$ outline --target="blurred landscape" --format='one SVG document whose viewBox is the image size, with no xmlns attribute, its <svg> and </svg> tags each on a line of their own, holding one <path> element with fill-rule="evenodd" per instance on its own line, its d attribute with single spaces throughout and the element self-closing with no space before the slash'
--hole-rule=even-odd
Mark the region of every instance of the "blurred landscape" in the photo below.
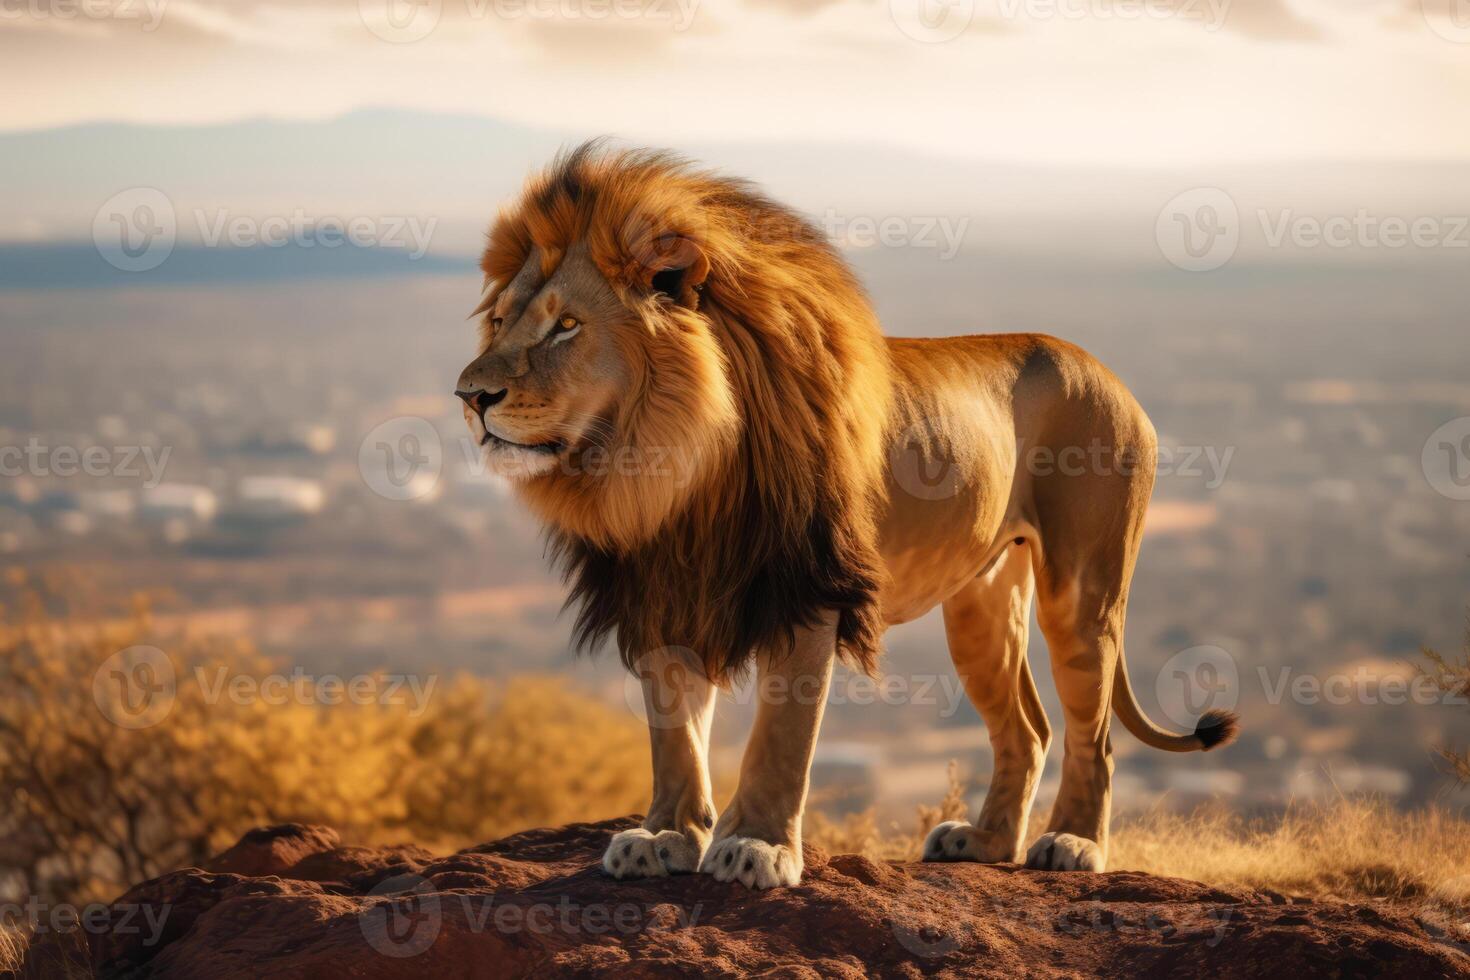
<svg viewBox="0 0 1470 980">
<path fill-rule="evenodd" d="M 6 233 L 0 256 L 0 446 L 33 450 L 0 480 L 0 567 L 107 597 L 159 593 L 153 628 L 174 637 L 228 636 L 313 675 L 381 670 L 425 676 L 556 674 L 636 721 L 637 704 L 614 660 L 573 659 L 557 583 L 534 522 L 481 467 L 449 389 L 476 342 L 465 317 L 478 301 L 477 242 L 495 210 L 569 135 L 465 118 L 374 109 L 327 121 L 166 127 L 94 126 L 0 136 Z M 1411 687 L 1422 649 L 1460 650 L 1470 589 L 1470 504 L 1437 488 L 1425 466 L 1433 432 L 1470 412 L 1468 248 L 1273 245 L 1280 215 L 1456 216 L 1470 213 L 1470 166 L 1441 163 L 1308 163 L 1182 171 L 1025 169 L 852 144 L 705 144 L 681 147 L 700 160 L 749 176 L 829 230 L 864 277 L 888 333 L 902 337 L 1041 330 L 1080 343 L 1112 367 L 1148 410 L 1168 451 L 1130 604 L 1127 657 L 1142 704 L 1160 721 L 1182 729 L 1203 709 L 1190 698 L 1206 665 L 1206 693 L 1242 712 L 1244 737 L 1207 761 L 1143 751 L 1125 734 L 1116 739 L 1118 807 L 1182 810 L 1216 799 L 1245 814 L 1364 791 L 1400 807 L 1465 802 L 1434 748 L 1470 742 L 1470 711 L 1443 695 L 1417 704 Z M 838 676 L 814 771 L 814 806 L 837 817 L 865 810 L 902 821 L 943 792 L 950 758 L 973 804 L 991 772 L 985 731 L 954 679 L 937 612 L 889 634 L 885 686 Z M 1222 188 L 1238 210 L 1239 246 L 1222 266 L 1197 273 L 1178 267 L 1160 238 L 1159 218 L 1178 193 Z M 162 191 L 176 215 L 177 241 L 155 268 L 124 272 L 93 236 L 113 197 L 140 187 Z M 306 230 L 284 246 L 211 244 L 215 215 L 259 221 L 299 212 Z M 421 240 L 323 247 L 325 225 L 359 218 L 426 232 Z M 733 774 L 750 702 L 736 691 L 718 709 L 715 772 Z M 1054 723 L 1060 721 L 1040 632 L 1033 628 L 1031 663 Z M 105 450 L 107 465 L 68 475 L 58 447 Z M 1039 805 L 1048 805 L 1060 752 L 1054 748 Z M 0 597 L 15 609 L 23 588 L 13 576 Z M 1470 442 L 1449 471 L 1470 473 Z"/>
</svg>

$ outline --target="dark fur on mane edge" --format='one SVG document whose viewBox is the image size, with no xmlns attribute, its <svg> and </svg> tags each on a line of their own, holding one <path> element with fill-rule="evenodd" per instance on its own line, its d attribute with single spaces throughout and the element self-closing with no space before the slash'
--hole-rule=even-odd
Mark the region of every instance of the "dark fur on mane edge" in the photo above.
<svg viewBox="0 0 1470 980">
<path fill-rule="evenodd" d="M 877 613 L 878 571 L 846 559 L 834 524 L 820 510 L 811 516 L 805 535 L 790 541 L 741 542 L 740 530 L 770 524 L 753 501 L 719 544 L 728 553 L 729 562 L 683 564 L 660 552 L 686 541 L 693 547 L 714 547 L 707 530 L 697 531 L 682 520 L 637 554 L 621 556 L 560 531 L 549 531 L 550 553 L 571 590 L 564 609 L 576 608 L 573 645 L 583 654 L 597 651 L 615 630 L 623 662 L 632 671 L 643 653 L 666 646 L 697 646 L 706 676 L 718 681 L 736 681 L 750 665 L 752 652 L 763 649 L 778 654 L 790 649 L 797 627 L 816 626 L 825 610 L 836 610 L 838 652 L 854 667 L 872 675 L 883 628 Z M 677 620 L 646 624 L 648 595 L 683 595 L 704 608 L 688 607 Z M 713 569 L 713 575 L 700 576 L 701 569 Z"/>
</svg>

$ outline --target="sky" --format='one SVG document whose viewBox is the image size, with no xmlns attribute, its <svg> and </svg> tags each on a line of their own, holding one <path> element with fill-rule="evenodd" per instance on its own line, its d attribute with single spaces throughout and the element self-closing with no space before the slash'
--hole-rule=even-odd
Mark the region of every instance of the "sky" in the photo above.
<svg viewBox="0 0 1470 980">
<path fill-rule="evenodd" d="M 28 130 L 103 120 L 192 125 L 264 117 L 318 120 L 367 106 L 459 113 L 653 142 L 807 140 L 850 144 L 880 142 L 934 154 L 1022 163 L 1142 167 L 1312 159 L 1407 160 L 1470 158 L 1470 0 L 0 0 L 0 77 L 7 95 L 0 130 Z"/>
</svg>

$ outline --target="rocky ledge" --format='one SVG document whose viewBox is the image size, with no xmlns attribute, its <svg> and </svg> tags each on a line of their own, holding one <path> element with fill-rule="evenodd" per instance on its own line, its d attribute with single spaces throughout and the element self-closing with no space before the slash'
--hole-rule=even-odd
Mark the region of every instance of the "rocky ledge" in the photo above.
<svg viewBox="0 0 1470 980">
<path fill-rule="evenodd" d="M 111 926 L 89 937 L 93 971 L 100 977 L 210 978 L 660 976 L 739 977 L 987 976 L 1441 977 L 1470 975 L 1470 942 L 1438 928 L 1434 915 L 1408 908 L 1318 901 L 1122 871 L 1101 874 L 1033 872 L 1013 865 L 883 863 L 852 855 L 830 856 L 809 845 L 801 886 L 757 893 L 701 874 L 619 883 L 600 870 L 599 859 L 611 835 L 637 822 L 625 819 L 531 831 L 441 857 L 417 847 L 345 847 L 330 829 L 287 824 L 253 831 L 202 869 L 184 869 L 136 886 L 113 905 Z"/>
</svg>

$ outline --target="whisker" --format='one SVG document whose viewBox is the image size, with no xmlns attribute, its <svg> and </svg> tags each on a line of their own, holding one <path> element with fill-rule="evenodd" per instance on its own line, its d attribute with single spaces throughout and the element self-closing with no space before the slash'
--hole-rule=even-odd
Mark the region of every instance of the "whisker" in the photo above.
<svg viewBox="0 0 1470 980">
<path fill-rule="evenodd" d="M 568 438 L 579 436 L 587 438 L 591 441 L 604 447 L 614 439 L 617 430 L 611 421 L 595 413 L 577 413 L 564 420 L 559 427 L 560 434 Z"/>
</svg>

